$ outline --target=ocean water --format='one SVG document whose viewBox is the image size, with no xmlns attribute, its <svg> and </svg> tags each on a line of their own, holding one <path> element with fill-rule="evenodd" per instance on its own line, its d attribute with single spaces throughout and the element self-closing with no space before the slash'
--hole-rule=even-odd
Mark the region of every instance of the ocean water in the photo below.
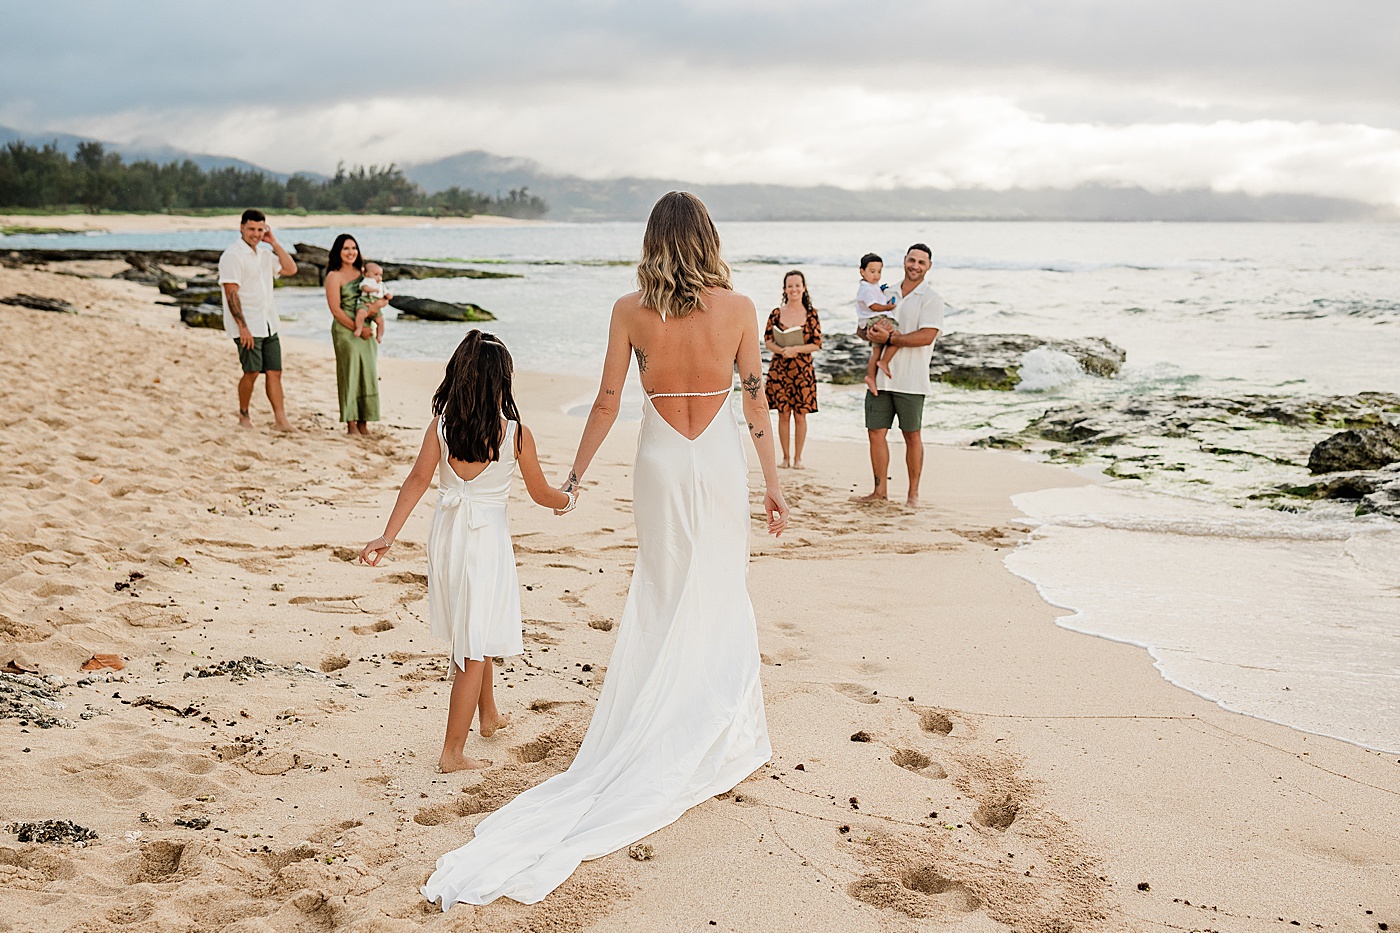
<svg viewBox="0 0 1400 933">
<path fill-rule="evenodd" d="M 1014 434 L 1048 408 L 1150 398 L 1400 392 L 1400 225 L 926 223 L 740 223 L 719 225 L 737 288 L 753 297 L 761 316 L 777 303 L 784 271 L 802 269 L 827 331 L 853 331 L 857 257 L 870 250 L 886 257 L 886 281 L 896 282 L 905 246 L 926 241 L 936 254 L 930 280 L 948 303 L 948 331 L 1105 337 L 1127 350 L 1127 364 L 1114 380 L 1086 376 L 1072 359 L 1047 349 L 1026 354 L 1018 392 L 978 392 L 938 386 L 926 407 L 927 440 L 958 445 L 992 434 Z M 1400 523 L 1354 518 L 1349 507 L 1327 505 L 1294 513 L 1250 497 L 1264 489 L 1306 480 L 1306 450 L 1322 432 L 1256 431 L 1220 424 L 1217 439 L 1133 437 L 1109 476 L 1093 486 L 1031 494 L 1015 501 L 1039 527 L 1007 563 L 1070 614 L 1059 622 L 1069 628 L 1144 646 L 1167 679 L 1232 709 L 1392 752 L 1400 745 Z M 521 277 L 495 280 L 445 279 L 398 283 L 397 293 L 480 303 L 498 316 L 491 325 L 524 369 L 592 375 L 600 364 L 611 302 L 631 289 L 642 224 L 616 223 L 479 228 L 350 229 L 374 258 L 464 262 Z M 0 248 L 31 246 L 187 248 L 227 246 L 233 232 L 0 238 Z M 469 325 L 391 321 L 382 353 L 408 358 L 446 359 Z M 821 412 L 808 419 L 813 437 L 857 441 L 863 438 L 858 389 L 821 386 Z M 329 318 L 319 289 L 283 289 L 277 292 L 287 334 L 329 341 Z M 339 229 L 287 231 L 282 239 L 328 246 Z M 635 412 L 641 398 L 634 385 L 625 398 Z"/>
</svg>

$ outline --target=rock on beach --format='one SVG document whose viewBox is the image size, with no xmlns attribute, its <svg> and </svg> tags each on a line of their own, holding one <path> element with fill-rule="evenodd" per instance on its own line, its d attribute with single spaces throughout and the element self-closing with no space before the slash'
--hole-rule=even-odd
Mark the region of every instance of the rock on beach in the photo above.
<svg viewBox="0 0 1400 933">
<path fill-rule="evenodd" d="M 1019 334 L 987 334 L 953 333 L 940 336 L 935 344 L 930 364 L 930 376 L 935 381 L 967 389 L 1013 390 L 1021 381 L 1020 372 L 1025 354 L 1032 350 L 1045 348 L 1065 353 L 1076 360 L 1087 374 L 1105 378 L 1116 376 L 1126 359 L 1126 352 L 1102 337 L 1058 339 Z M 825 336 L 822 350 L 813 356 L 818 378 L 836 384 L 857 384 L 865 378 L 871 345 L 853 334 L 833 333 Z"/>
</svg>

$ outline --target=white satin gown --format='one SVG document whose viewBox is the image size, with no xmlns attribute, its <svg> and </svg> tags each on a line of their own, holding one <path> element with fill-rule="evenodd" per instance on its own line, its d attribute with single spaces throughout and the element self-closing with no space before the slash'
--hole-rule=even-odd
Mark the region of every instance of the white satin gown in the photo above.
<svg viewBox="0 0 1400 933">
<path fill-rule="evenodd" d="M 503 896 L 525 903 L 537 903 L 568 877 L 580 863 L 623 848 L 675 821 L 689 808 L 730 789 L 769 760 L 771 753 L 762 696 L 755 619 L 747 588 L 750 522 L 746 462 L 739 428 L 727 402 L 698 437 L 690 441 L 665 421 L 648 400 L 644 405 L 634 475 L 634 507 L 638 546 L 633 576 L 601 695 L 584 741 L 570 769 L 525 792 L 476 826 L 474 840 L 442 857 L 422 893 L 446 909 L 456 902 L 484 904 Z"/>
</svg>

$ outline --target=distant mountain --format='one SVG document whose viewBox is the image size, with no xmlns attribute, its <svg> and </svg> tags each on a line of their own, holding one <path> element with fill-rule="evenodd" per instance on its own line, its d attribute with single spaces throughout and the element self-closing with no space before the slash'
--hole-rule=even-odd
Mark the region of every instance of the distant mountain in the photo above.
<svg viewBox="0 0 1400 933">
<path fill-rule="evenodd" d="M 129 144 L 115 143 L 65 133 L 21 131 L 0 125 L 0 146 L 21 140 L 33 146 L 41 146 L 56 142 L 59 149 L 71 157 L 81 142 L 99 141 L 109 151 L 119 153 L 125 162 L 150 161 L 162 164 L 189 160 L 205 170 L 233 167 L 247 171 L 256 171 L 284 183 L 290 176 L 264 168 L 248 161 L 231 157 L 191 152 L 156 141 L 137 141 Z M 320 180 L 326 177 L 314 173 L 300 173 Z"/>
<path fill-rule="evenodd" d="M 1286 194 L 1257 196 L 1197 189 L 1156 192 L 1137 187 L 1087 185 L 1066 189 L 937 189 L 927 188 L 857 191 L 830 186 L 805 187 L 753 184 L 693 184 L 678 180 L 633 177 L 599 180 L 552 173 L 534 161 L 473 150 L 430 162 L 404 166 L 405 175 L 432 193 L 455 185 L 493 195 L 524 187 L 547 202 L 551 220 L 643 220 L 656 199 L 670 190 L 690 190 L 702 198 L 718 220 L 1008 220 L 1139 221 L 1367 221 L 1400 219 L 1395 209 L 1341 198 Z"/>
</svg>

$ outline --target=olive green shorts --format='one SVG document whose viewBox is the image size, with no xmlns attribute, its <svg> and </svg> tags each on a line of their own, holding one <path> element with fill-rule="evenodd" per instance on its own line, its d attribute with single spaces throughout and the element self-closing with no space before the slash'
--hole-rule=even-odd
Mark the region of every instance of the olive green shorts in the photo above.
<svg viewBox="0 0 1400 933">
<path fill-rule="evenodd" d="M 236 337 L 235 341 L 243 373 L 255 373 L 282 370 L 282 358 L 279 334 L 273 334 L 265 337 L 253 337 L 254 345 L 251 349 L 245 349 Z"/>
<path fill-rule="evenodd" d="M 921 431 L 925 395 L 920 394 L 899 392 L 885 390 L 876 395 L 867 392 L 864 399 L 865 425 L 868 430 L 886 430 L 892 427 L 897 415 L 900 430 L 907 433 Z"/>
</svg>

